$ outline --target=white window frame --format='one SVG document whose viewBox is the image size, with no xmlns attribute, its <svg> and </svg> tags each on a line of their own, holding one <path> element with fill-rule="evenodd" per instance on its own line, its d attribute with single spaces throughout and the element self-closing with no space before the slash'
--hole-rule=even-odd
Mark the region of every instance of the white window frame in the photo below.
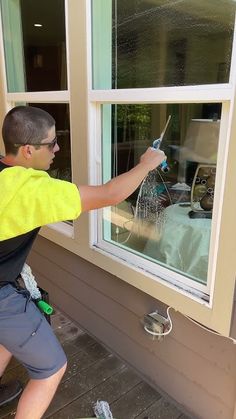
<svg viewBox="0 0 236 419">
<path fill-rule="evenodd" d="M 210 251 L 210 264 L 209 269 L 214 279 L 211 284 L 209 303 L 201 298 L 201 293 L 193 294 L 187 290 L 162 280 L 159 276 L 144 270 L 134 259 L 132 263 L 120 255 L 114 254 L 113 250 L 98 243 L 98 234 L 99 216 L 97 211 L 85 214 L 75 221 L 72 227 L 62 223 L 52 227 L 44 227 L 41 231 L 42 236 L 77 254 L 135 287 L 221 334 L 229 337 L 233 303 L 236 266 L 236 247 L 234 237 L 235 231 L 234 222 L 236 206 L 234 200 L 236 177 L 234 166 L 234 157 L 236 153 L 236 108 L 235 104 L 236 84 L 236 34 L 234 38 L 230 79 L 228 84 L 142 89 L 92 90 L 91 55 L 91 13 L 90 0 L 65 0 L 67 51 L 68 91 L 58 92 L 7 93 L 3 49 L 1 39 L 1 79 L 5 87 L 5 111 L 19 101 L 35 103 L 70 103 L 70 122 L 72 153 L 72 180 L 79 185 L 90 183 L 97 184 L 101 182 L 101 164 L 98 153 L 101 145 L 101 135 L 100 112 L 102 104 L 137 103 L 200 103 L 219 102 L 223 104 L 217 167 L 216 187 L 213 216 L 212 237 Z M 222 221 L 216 224 L 215 219 Z"/>
<path fill-rule="evenodd" d="M 217 314 L 218 309 L 216 303 L 221 295 L 221 287 L 217 286 L 220 281 L 219 271 L 222 264 L 219 260 L 222 253 L 220 244 L 221 228 L 224 223 L 223 218 L 223 203 L 221 197 L 226 195 L 225 190 L 227 159 L 229 152 L 230 140 L 232 141 L 233 122 L 232 115 L 235 111 L 234 104 L 236 79 L 235 68 L 235 43 L 236 37 L 234 32 L 234 38 L 230 77 L 229 83 L 223 84 L 176 87 L 169 87 L 138 89 L 115 89 L 97 90 L 91 88 L 91 76 L 89 83 L 90 121 L 89 126 L 101 125 L 101 104 L 137 104 L 198 103 L 222 103 L 222 109 L 217 166 L 216 184 L 209 256 L 208 278 L 210 277 L 211 281 L 208 287 L 191 287 L 193 281 L 185 279 L 178 285 L 178 281 L 183 276 L 156 265 L 129 251 L 107 242 L 103 239 L 101 210 L 94 216 L 91 243 L 97 251 L 103 254 L 109 254 L 112 258 L 120 261 L 125 268 L 132 267 L 147 279 L 148 275 L 155 283 L 149 289 L 155 288 L 155 293 L 148 291 L 149 285 L 137 287 L 151 294 L 171 305 L 171 291 L 177 292 L 183 296 L 188 298 L 198 304 L 198 313 L 195 319 L 201 321 L 203 313 L 204 319 L 204 324 L 225 334 L 229 334 L 230 320 L 233 302 L 234 276 L 231 271 L 231 292 L 228 310 L 222 307 L 224 313 L 222 321 Z M 97 136 L 92 148 L 92 162 L 96 159 L 98 167 L 90 172 L 93 180 L 97 183 L 101 182 L 102 167 L 100 162 L 103 157 L 99 153 L 102 134 L 97 126 Z M 184 300 L 184 308 L 180 299 L 181 303 L 181 311 L 185 312 L 188 305 Z M 209 302 L 205 302 L 205 295 L 200 292 L 205 290 L 209 297 Z M 130 280 L 127 280 L 127 273 L 123 279 L 132 284 L 131 275 L 128 275 Z M 224 301 L 222 297 L 218 305 L 219 308 Z M 167 298 L 166 288 L 171 290 Z M 224 324 L 228 319 L 227 332 Z M 169 284 L 162 279 L 168 279 L 169 275 Z M 235 263 L 232 272 L 236 271 Z M 191 310 L 190 316 L 194 317 Z M 163 298 L 159 298 L 162 292 Z M 135 286 L 139 283 L 137 279 Z M 178 305 L 176 300 L 176 310 Z"/>
</svg>

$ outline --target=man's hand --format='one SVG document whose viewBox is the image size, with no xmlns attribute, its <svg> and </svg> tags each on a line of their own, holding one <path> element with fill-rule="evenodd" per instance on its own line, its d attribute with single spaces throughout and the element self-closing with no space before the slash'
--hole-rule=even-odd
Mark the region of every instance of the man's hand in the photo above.
<svg viewBox="0 0 236 419">
<path fill-rule="evenodd" d="M 165 160 L 166 160 L 166 156 L 164 152 L 158 149 L 155 149 L 151 147 L 149 147 L 146 151 L 140 158 L 140 163 L 143 164 L 147 165 L 149 171 L 153 170 L 154 169 L 158 166 Z"/>
</svg>

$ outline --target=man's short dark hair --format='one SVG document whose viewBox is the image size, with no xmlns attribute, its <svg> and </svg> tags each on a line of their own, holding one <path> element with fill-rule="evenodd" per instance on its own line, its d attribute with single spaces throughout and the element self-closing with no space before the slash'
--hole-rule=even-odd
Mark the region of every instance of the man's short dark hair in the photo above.
<svg viewBox="0 0 236 419">
<path fill-rule="evenodd" d="M 39 143 L 48 136 L 48 131 L 55 125 L 55 121 L 53 117 L 47 112 L 39 108 L 31 106 L 16 106 L 8 112 L 4 119 L 2 130 L 2 135 L 4 143 L 6 154 L 11 154 L 16 155 L 19 149 L 13 144 L 30 144 Z"/>
</svg>

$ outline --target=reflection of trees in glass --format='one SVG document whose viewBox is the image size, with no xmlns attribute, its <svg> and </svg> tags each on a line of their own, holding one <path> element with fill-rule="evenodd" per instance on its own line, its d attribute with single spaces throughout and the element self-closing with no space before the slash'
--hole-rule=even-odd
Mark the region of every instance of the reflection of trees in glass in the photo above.
<svg viewBox="0 0 236 419">
<path fill-rule="evenodd" d="M 185 103 L 187 104 L 170 104 L 166 105 L 152 104 L 141 104 L 113 105 L 112 110 L 112 167 L 114 176 L 130 169 L 138 162 L 141 155 L 152 143 L 154 139 L 159 137 L 169 115 L 171 115 L 171 122 L 166 132 L 162 143 L 161 148 L 167 155 L 168 164 L 171 169 L 169 173 L 165 174 L 165 180 L 174 183 L 185 177 L 179 164 L 186 137 L 186 133 L 191 119 L 211 119 L 213 114 L 218 110 L 217 116 L 219 119 L 221 106 L 220 104 Z"/>
<path fill-rule="evenodd" d="M 150 137 L 151 117 L 151 105 L 119 105 L 113 107 L 113 116 L 114 126 L 117 131 L 117 142 L 122 142 L 138 140 L 145 140 Z M 113 141 L 116 137 L 114 134 Z"/>
<path fill-rule="evenodd" d="M 115 169 L 114 176 L 132 168 L 137 162 L 141 154 L 142 154 L 149 144 L 149 140 L 151 135 L 151 119 L 152 121 L 151 105 L 141 104 L 137 105 L 114 105 L 112 108 L 112 119 L 113 123 L 112 136 L 112 164 Z"/>
</svg>

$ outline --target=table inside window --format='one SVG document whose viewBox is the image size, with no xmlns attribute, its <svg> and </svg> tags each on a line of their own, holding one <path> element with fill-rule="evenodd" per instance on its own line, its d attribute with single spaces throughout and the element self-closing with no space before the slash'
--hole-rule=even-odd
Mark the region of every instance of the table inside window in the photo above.
<svg viewBox="0 0 236 419">
<path fill-rule="evenodd" d="M 156 241 L 152 240 L 148 240 L 144 248 L 143 253 L 165 264 L 169 267 L 182 272 L 203 282 L 206 282 L 208 265 L 209 248 L 211 229 L 211 219 L 203 218 L 199 218 L 191 219 L 188 214 L 191 209 L 190 206 L 181 206 L 181 204 L 173 204 L 164 209 L 164 221 L 161 232 L 160 239 Z"/>
</svg>

